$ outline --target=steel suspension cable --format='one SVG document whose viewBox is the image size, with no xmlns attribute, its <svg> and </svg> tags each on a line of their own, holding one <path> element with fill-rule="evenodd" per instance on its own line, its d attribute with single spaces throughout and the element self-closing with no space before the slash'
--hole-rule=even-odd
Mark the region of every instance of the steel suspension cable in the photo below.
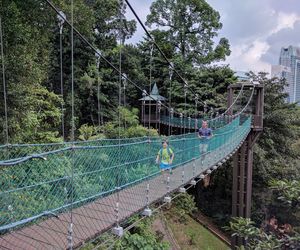
<svg viewBox="0 0 300 250">
<path fill-rule="evenodd" d="M 74 206 L 73 206 L 75 194 L 74 195 L 75 188 L 74 179 L 75 157 L 74 145 L 75 139 L 75 118 L 74 97 L 74 0 L 71 0 L 71 133 L 72 149 L 71 153 L 72 155 L 71 159 L 72 163 L 71 168 L 71 198 L 70 223 L 68 231 L 68 248 L 72 250 L 73 248 L 73 210 Z"/>
<path fill-rule="evenodd" d="M 150 115 L 151 101 L 149 100 L 149 113 L 148 136 L 148 158 L 151 159 L 150 162 L 149 166 L 147 168 L 147 175 L 149 176 L 151 172 L 150 170 L 151 162 L 152 164 L 151 153 L 151 145 L 150 128 Z M 149 216 L 151 213 L 149 205 L 149 203 L 150 197 L 149 199 L 150 191 L 150 185 L 149 178 L 147 178 L 146 192 L 146 206 L 145 215 L 148 213 Z M 153 49 L 153 45 L 151 45 L 150 50 L 150 56 L 149 75 L 149 93 L 151 94 L 152 73 L 152 69 Z"/>
<path fill-rule="evenodd" d="M 7 97 L 6 81 L 5 72 L 5 67 L 4 50 L 3 33 L 2 22 L 2 18 L 0 15 L 0 37 L 1 49 L 2 67 L 2 72 L 3 90 L 4 107 L 5 119 L 5 134 L 6 138 L 5 141 L 7 145 L 9 142 L 8 122 L 8 116 Z"/>
<path fill-rule="evenodd" d="M 122 26 L 122 0 L 119 0 L 119 12 L 120 38 L 119 44 L 120 48 L 119 53 L 119 74 L 118 95 L 118 164 L 121 165 L 121 114 L 122 94 L 122 39 L 121 35 L 122 31 L 121 32 Z M 120 169 L 121 168 L 117 169 L 116 184 L 117 194 L 115 206 L 115 215 L 116 225 L 117 231 L 120 227 L 119 222 L 119 214 L 120 194 L 120 189 L 119 191 L 121 184 L 120 179 L 121 175 L 120 173 Z"/>
<path fill-rule="evenodd" d="M 235 115 L 238 116 L 244 112 L 246 110 L 250 103 L 252 99 L 254 94 L 255 86 L 254 87 L 253 85 L 251 94 L 247 103 L 240 112 L 239 112 Z"/>
<path fill-rule="evenodd" d="M 225 114 L 226 116 L 226 113 L 232 109 L 232 108 L 236 103 L 240 97 L 243 92 L 244 88 L 245 85 L 243 83 L 242 86 L 237 96 L 229 107 L 222 113 L 217 116 L 217 117 L 210 119 L 210 121 L 212 121 L 224 116 Z"/>
</svg>

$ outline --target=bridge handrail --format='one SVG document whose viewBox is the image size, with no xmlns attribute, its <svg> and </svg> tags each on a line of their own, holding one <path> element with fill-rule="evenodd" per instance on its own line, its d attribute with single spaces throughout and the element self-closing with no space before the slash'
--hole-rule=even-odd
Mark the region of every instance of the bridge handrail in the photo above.
<svg viewBox="0 0 300 250">
<path fill-rule="evenodd" d="M 1 169 L 0 181 L 3 187 L 0 197 L 7 201 L 3 204 L 10 204 L 16 215 L 12 219 L 7 207 L 0 208 L 0 231 L 26 223 L 37 219 L 37 214 L 41 217 L 50 215 L 68 208 L 70 204 L 73 205 L 78 205 L 98 197 L 102 197 L 119 189 L 124 188 L 154 176 L 160 172 L 158 168 L 153 162 L 156 154 L 149 154 L 149 152 L 157 152 L 161 144 L 159 139 L 155 138 L 151 143 L 128 144 L 124 148 L 124 154 L 125 158 L 120 162 L 115 158 L 114 147 L 84 147 L 78 148 L 74 151 L 70 150 L 55 154 L 50 155 L 47 164 L 47 168 L 44 161 L 38 159 L 30 164 L 26 163 L 20 164 L 25 167 Z M 218 151 L 226 151 L 230 147 L 240 142 L 242 136 L 244 136 L 250 128 L 250 117 L 239 126 L 235 127 L 228 126 L 228 131 L 216 135 L 210 141 L 208 152 Z M 199 146 L 204 141 L 196 139 L 196 134 L 191 134 L 193 137 L 170 140 L 176 156 L 174 163 L 174 167 L 178 167 L 197 158 L 201 157 L 198 150 Z M 80 188 L 76 191 L 77 195 L 71 203 L 67 197 L 70 189 L 71 176 L 68 174 L 71 169 L 69 160 L 73 153 L 76 160 L 76 167 L 73 177 L 76 184 Z M 35 205 L 34 198 L 40 199 L 40 205 L 31 210 L 31 206 Z M 122 177 L 121 183 L 116 186 L 116 177 L 120 174 Z M 89 180 L 89 186 L 94 183 L 93 189 L 84 186 L 85 180 Z M 37 176 L 30 176 L 36 172 L 40 174 Z M 54 168 L 49 174 L 46 170 Z M 65 174 L 60 176 L 61 168 Z M 27 169 L 31 169 L 28 173 L 24 172 Z M 49 190 L 45 193 L 40 193 L 44 190 Z M 63 194 L 64 187 L 67 193 Z M 142 171 L 147 168 L 147 173 Z M 26 197 L 31 197 L 28 202 Z M 31 200 L 34 204 L 27 203 Z M 24 197 L 21 200 L 17 196 Z M 97 169 L 97 164 L 101 164 Z"/>
</svg>

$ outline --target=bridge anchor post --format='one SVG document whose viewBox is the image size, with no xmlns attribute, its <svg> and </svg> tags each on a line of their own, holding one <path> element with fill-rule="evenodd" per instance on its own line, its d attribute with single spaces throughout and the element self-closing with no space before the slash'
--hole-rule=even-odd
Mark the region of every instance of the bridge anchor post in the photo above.
<svg viewBox="0 0 300 250">
<path fill-rule="evenodd" d="M 142 213 L 143 216 L 150 217 L 152 216 L 152 210 L 149 208 L 145 208 L 143 212 Z"/>
<path fill-rule="evenodd" d="M 124 233 L 124 231 L 123 227 L 119 226 L 117 226 L 113 228 L 112 231 L 113 234 L 119 237 L 122 237 Z"/>
<path fill-rule="evenodd" d="M 122 237 L 124 233 L 123 226 L 122 228 L 119 224 L 119 202 L 117 202 L 116 205 L 115 209 L 116 217 L 116 226 L 112 229 L 112 233 L 117 236 L 120 237 Z"/>
<path fill-rule="evenodd" d="M 152 211 L 149 207 L 149 198 L 150 186 L 148 182 L 146 190 L 146 207 L 142 213 L 143 216 L 150 217 L 152 215 Z"/>
</svg>

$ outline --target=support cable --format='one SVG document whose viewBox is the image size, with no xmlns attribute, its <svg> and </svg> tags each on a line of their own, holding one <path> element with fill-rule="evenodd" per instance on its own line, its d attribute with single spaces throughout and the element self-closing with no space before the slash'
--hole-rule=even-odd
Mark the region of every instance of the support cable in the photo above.
<svg viewBox="0 0 300 250">
<path fill-rule="evenodd" d="M 234 105 L 235 105 L 237 101 L 240 97 L 243 92 L 245 84 L 242 84 L 242 86 L 237 96 L 230 106 L 222 113 L 217 116 L 214 118 L 210 119 L 210 121 L 216 120 L 217 119 L 227 114 L 227 112 L 231 110 Z"/>
<path fill-rule="evenodd" d="M 119 68 L 118 70 L 119 74 L 118 95 L 118 162 L 120 166 L 121 164 L 121 115 L 122 93 L 122 81 L 123 77 L 122 72 L 122 39 L 121 34 L 119 44 L 120 48 L 119 55 Z M 121 188 L 120 177 L 121 176 L 120 172 L 121 168 L 116 169 L 116 187 L 117 193 L 115 207 L 114 212 L 115 210 L 115 226 L 113 229 L 113 234 L 119 236 L 120 238 L 123 234 L 123 228 L 120 226 L 119 221 L 119 216 L 120 210 L 119 212 L 120 204 L 120 192 Z M 123 32 L 121 30 L 122 28 L 122 0 L 119 0 L 119 16 L 120 34 Z"/>
<path fill-rule="evenodd" d="M 150 136 L 150 117 L 151 111 L 150 113 L 151 107 L 151 102 L 149 99 L 149 122 L 148 127 L 149 125 L 148 132 L 148 151 L 149 165 L 147 168 L 147 176 L 150 176 L 151 173 L 150 168 L 153 160 L 151 156 L 151 144 L 152 142 Z M 150 217 L 152 214 L 152 212 L 149 206 L 150 198 L 150 184 L 149 179 L 151 178 L 147 178 L 146 193 L 145 191 L 146 197 L 146 207 L 144 211 L 143 210 L 143 215 L 146 216 Z M 151 45 L 150 50 L 150 56 L 149 75 L 149 93 L 151 92 L 152 74 L 152 69 L 153 49 L 153 45 Z"/>
<path fill-rule="evenodd" d="M 66 18 L 65 14 L 61 11 L 60 10 L 60 15 L 57 15 L 58 21 L 59 31 L 59 35 L 60 53 L 60 85 L 62 102 L 61 105 L 61 119 L 62 133 L 63 141 L 65 141 L 65 136 L 64 119 L 64 92 L 63 73 L 63 53 L 62 42 L 63 28 L 64 20 L 66 20 L 60 17 L 62 16 L 65 18 Z"/>
<path fill-rule="evenodd" d="M 97 74 L 97 105 L 98 113 L 97 111 L 98 115 L 97 117 L 98 119 L 98 125 L 99 129 L 102 123 L 101 120 L 101 111 L 100 94 L 100 71 L 99 69 L 100 65 L 100 61 L 101 57 L 97 54 L 101 52 L 99 50 L 98 53 L 95 53 L 96 60 Z"/>
<path fill-rule="evenodd" d="M 252 99 L 254 94 L 255 86 L 253 86 L 252 89 L 251 96 L 250 96 L 248 101 L 246 105 L 245 105 L 241 111 L 236 114 L 235 115 L 235 116 L 239 116 L 241 114 L 246 110 L 250 103 Z"/>
<path fill-rule="evenodd" d="M 170 64 L 172 64 L 172 68 L 170 65 L 169 70 L 169 78 L 170 82 L 169 93 L 169 107 L 170 107 L 168 111 L 169 118 L 168 135 L 169 137 L 171 134 L 171 117 L 173 114 L 173 109 L 171 108 L 172 106 L 172 85 L 173 69 L 173 63 Z"/>
<path fill-rule="evenodd" d="M 153 44 L 151 44 L 150 51 L 150 67 L 149 71 L 150 76 L 149 83 L 149 94 L 151 97 L 151 91 L 152 75 L 152 70 L 153 54 Z M 149 104 L 148 117 L 148 128 L 150 132 L 151 116 L 151 110 L 152 112 L 151 104 L 151 100 L 149 100 Z M 157 113 L 157 110 L 156 111 Z"/>
<path fill-rule="evenodd" d="M 74 146 L 75 136 L 75 119 L 74 98 L 74 2 L 75 1 L 71 0 L 71 133 L 72 149 L 71 154 L 72 152 L 71 180 L 71 197 L 70 224 L 68 230 L 68 249 L 72 250 L 73 248 L 73 211 L 74 205 L 73 207 L 74 199 L 74 178 L 75 156 Z"/>
</svg>

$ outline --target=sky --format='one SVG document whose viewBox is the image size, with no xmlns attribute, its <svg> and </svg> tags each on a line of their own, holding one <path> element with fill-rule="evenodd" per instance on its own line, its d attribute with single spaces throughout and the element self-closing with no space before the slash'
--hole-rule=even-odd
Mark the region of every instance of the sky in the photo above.
<svg viewBox="0 0 300 250">
<path fill-rule="evenodd" d="M 270 72 L 272 64 L 278 64 L 280 49 L 289 45 L 300 46 L 300 0 L 206 0 L 212 7 L 220 13 L 223 28 L 219 32 L 219 37 L 215 39 L 218 41 L 220 37 L 225 37 L 229 40 L 231 48 L 231 55 L 222 63 L 230 64 L 231 68 L 237 71 L 247 71 L 251 70 L 255 72 L 262 71 Z M 146 18 L 150 11 L 150 6 L 153 0 L 131 0 L 130 2 L 144 23 Z M 137 42 L 145 35 L 138 23 L 138 28 L 136 34 L 128 42 Z M 128 8 L 128 17 L 133 19 L 134 17 Z"/>
</svg>

